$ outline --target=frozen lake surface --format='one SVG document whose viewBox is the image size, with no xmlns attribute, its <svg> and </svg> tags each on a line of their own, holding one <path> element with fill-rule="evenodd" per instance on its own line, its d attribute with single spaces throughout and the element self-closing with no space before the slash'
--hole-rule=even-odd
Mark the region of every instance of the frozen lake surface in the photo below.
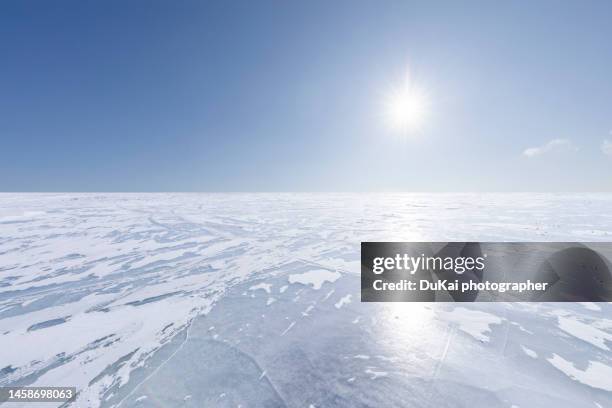
<svg viewBox="0 0 612 408">
<path fill-rule="evenodd" d="M 79 391 L 76 407 L 396 407 L 546 407 L 599 408 L 612 406 L 612 303 L 569 304 L 505 303 L 455 304 L 360 304 L 360 241 L 610 241 L 612 237 L 612 195 L 596 194 L 15 194 L 0 194 L 0 385 L 76 386 Z"/>
</svg>

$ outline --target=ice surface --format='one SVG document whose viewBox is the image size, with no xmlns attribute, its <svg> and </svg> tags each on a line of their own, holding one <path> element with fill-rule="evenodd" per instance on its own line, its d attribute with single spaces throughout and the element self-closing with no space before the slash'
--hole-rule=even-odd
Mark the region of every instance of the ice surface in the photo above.
<svg viewBox="0 0 612 408">
<path fill-rule="evenodd" d="M 368 304 L 359 302 L 360 241 L 609 241 L 612 233 L 612 195 L 597 194 L 458 194 L 0 194 L 0 385 L 77 386 L 77 407 L 307 407 L 584 407 L 612 407 L 612 304 L 567 304 L 502 303 L 472 304 Z"/>
</svg>

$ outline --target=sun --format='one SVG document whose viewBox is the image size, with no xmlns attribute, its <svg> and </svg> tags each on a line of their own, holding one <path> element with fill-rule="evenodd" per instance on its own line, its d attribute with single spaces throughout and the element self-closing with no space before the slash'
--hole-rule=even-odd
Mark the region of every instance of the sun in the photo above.
<svg viewBox="0 0 612 408">
<path fill-rule="evenodd" d="M 387 126 L 392 130 L 404 133 L 405 134 L 417 132 L 422 129 L 429 115 L 430 102 L 429 97 L 424 88 L 420 86 L 412 80 L 408 73 L 403 82 L 390 91 L 387 95 L 384 102 L 384 118 Z"/>
</svg>

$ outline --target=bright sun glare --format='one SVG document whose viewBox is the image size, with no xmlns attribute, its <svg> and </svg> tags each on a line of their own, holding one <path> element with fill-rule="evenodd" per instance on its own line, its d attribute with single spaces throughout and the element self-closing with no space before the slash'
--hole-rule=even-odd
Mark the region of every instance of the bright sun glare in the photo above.
<svg viewBox="0 0 612 408">
<path fill-rule="evenodd" d="M 406 134 L 416 132 L 422 129 L 429 113 L 430 102 L 427 94 L 425 90 L 413 81 L 408 73 L 402 83 L 401 83 L 386 96 L 384 109 L 385 120 L 390 129 Z"/>
</svg>

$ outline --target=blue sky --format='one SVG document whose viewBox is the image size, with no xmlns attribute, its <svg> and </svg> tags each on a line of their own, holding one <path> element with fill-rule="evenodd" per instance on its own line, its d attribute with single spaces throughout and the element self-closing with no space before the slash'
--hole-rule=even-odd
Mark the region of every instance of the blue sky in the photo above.
<svg viewBox="0 0 612 408">
<path fill-rule="evenodd" d="M 612 191 L 612 1 L 475 2 L 339 1 L 16 1 L 0 2 L 0 191 Z M 429 110 L 421 130 L 408 134 L 390 129 L 381 112 L 390 89 L 402 82 L 409 68 L 412 80 L 428 92 Z"/>
</svg>

